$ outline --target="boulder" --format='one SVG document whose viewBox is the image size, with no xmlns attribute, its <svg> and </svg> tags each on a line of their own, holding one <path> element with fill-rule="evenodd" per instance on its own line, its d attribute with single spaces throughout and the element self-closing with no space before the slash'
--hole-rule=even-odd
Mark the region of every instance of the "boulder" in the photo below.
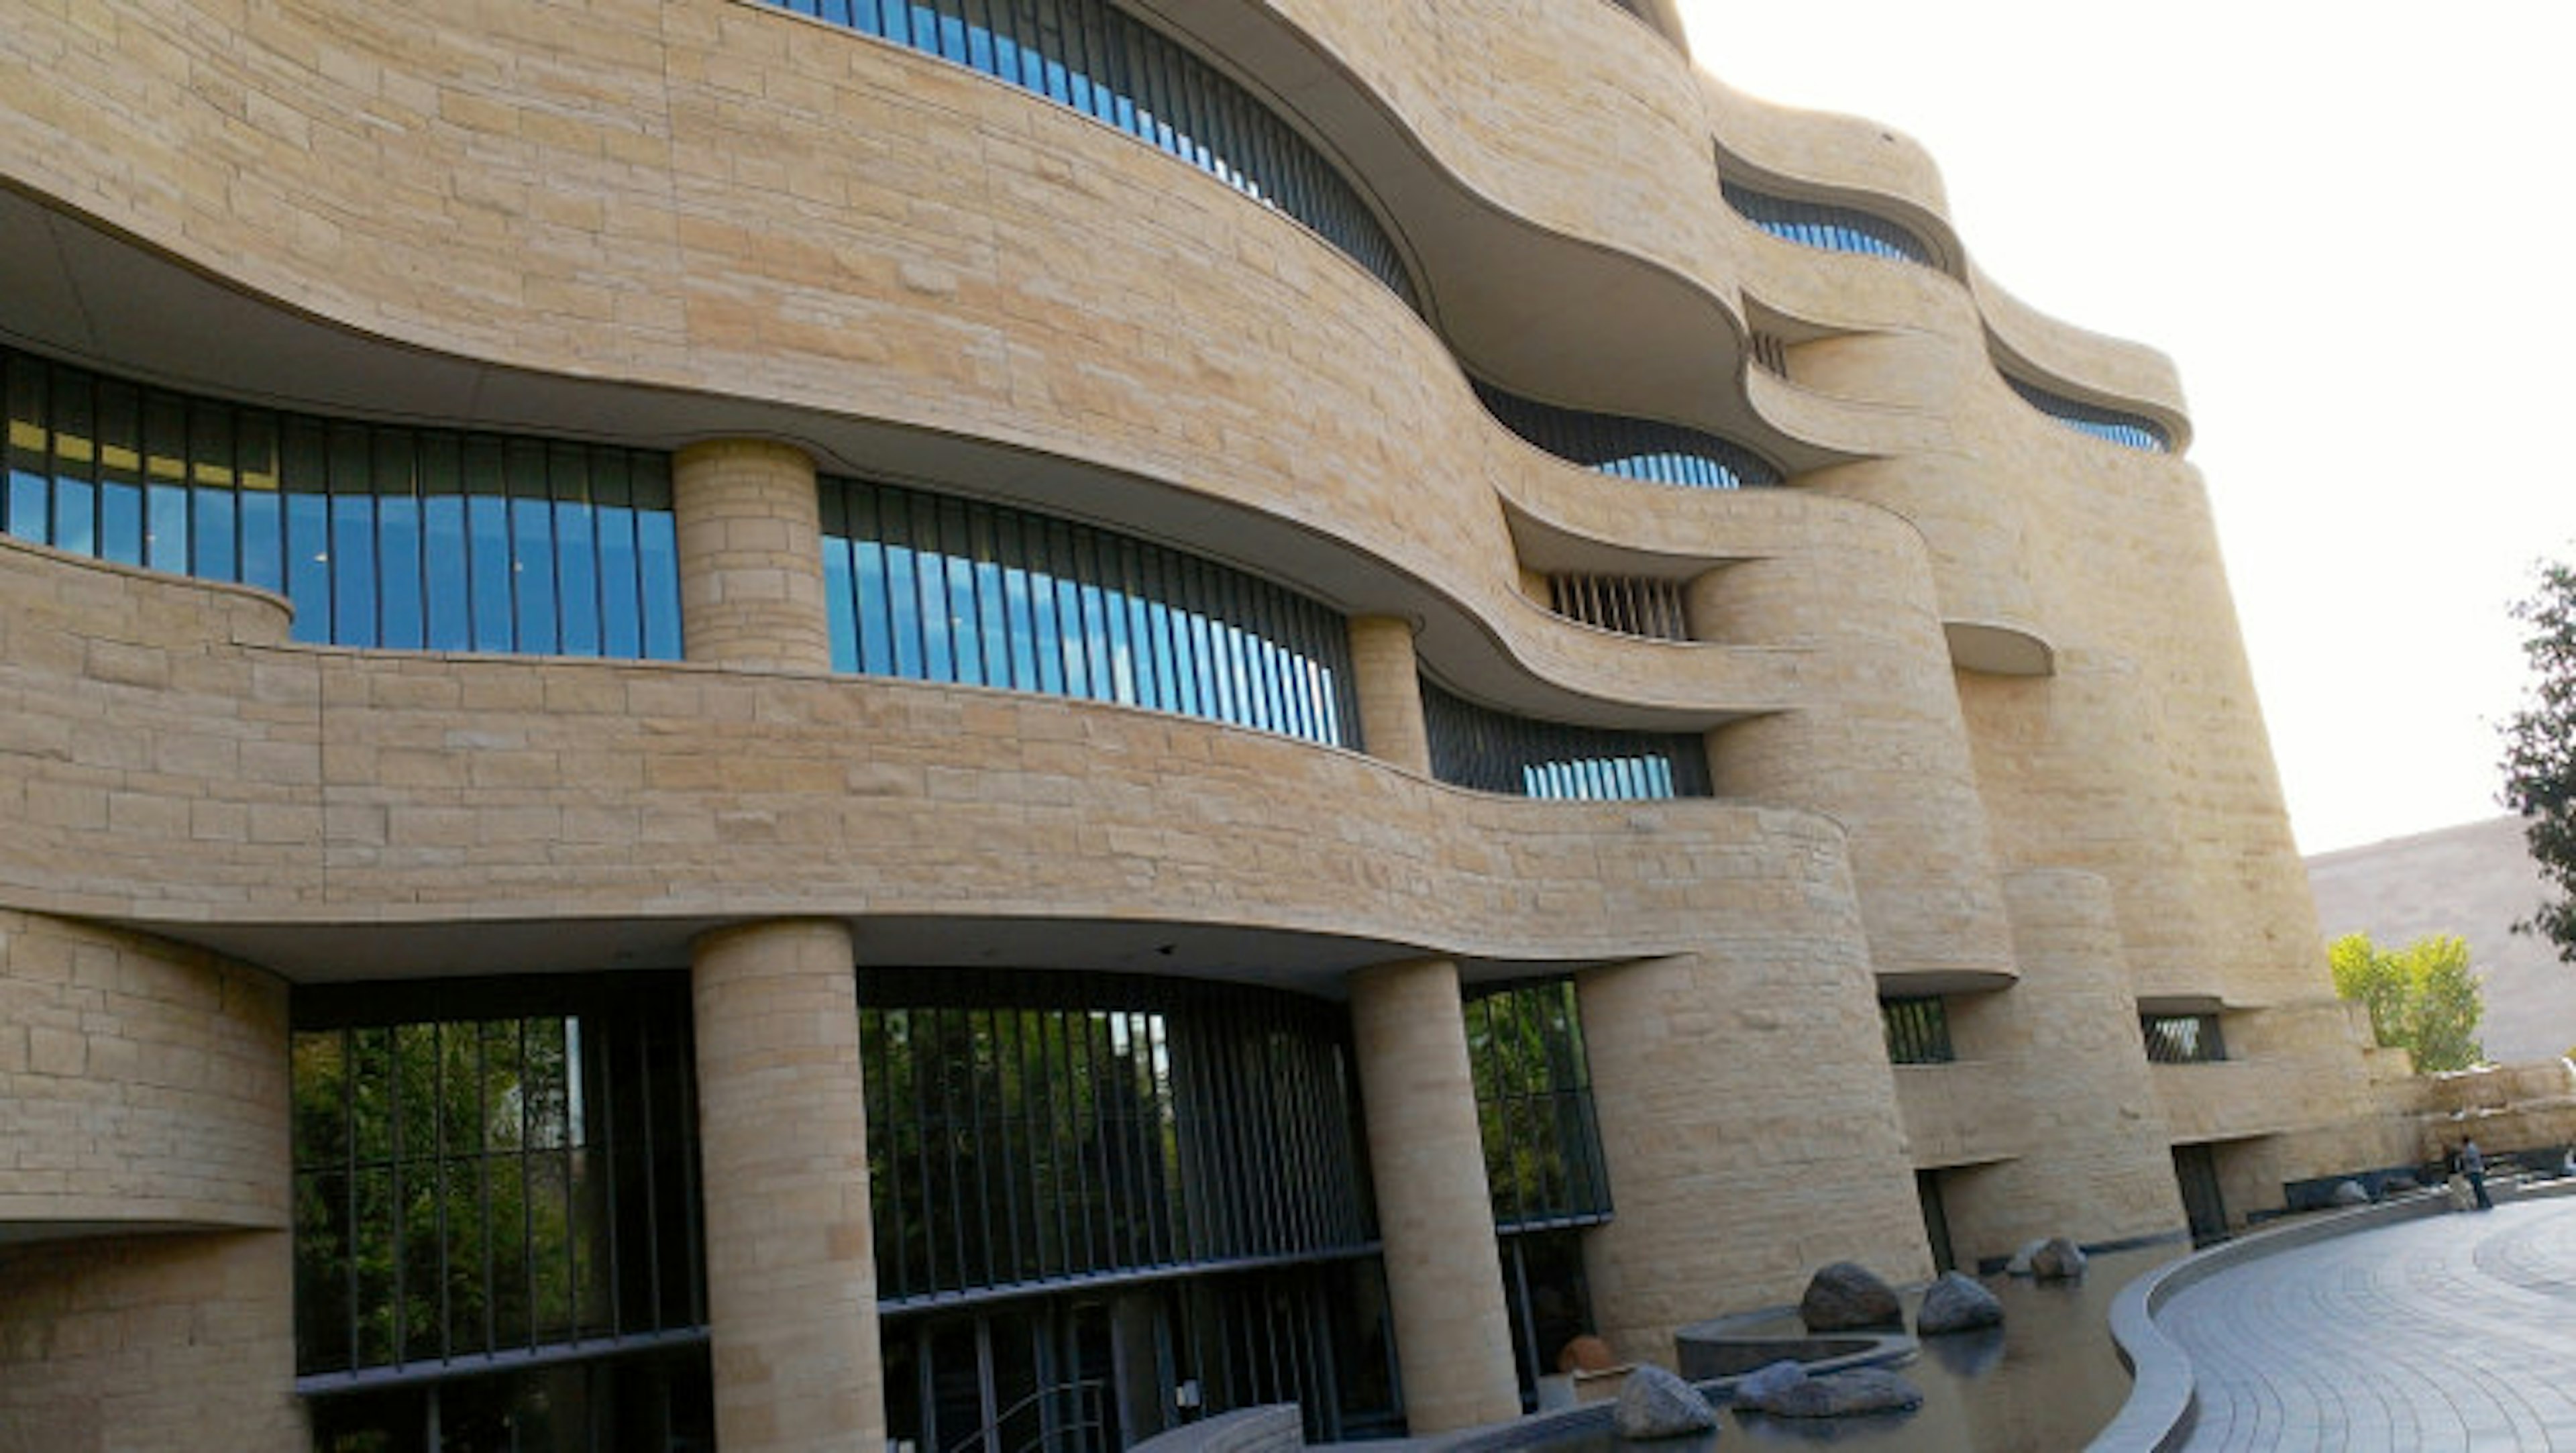
<svg viewBox="0 0 2576 1453">
<path fill-rule="evenodd" d="M 2035 1238 L 2019 1246 L 2006 1265 L 2007 1274 L 2014 1276 L 2029 1276 L 2033 1274 L 2032 1264 L 2034 1258 L 2041 1249 L 2048 1244 L 2048 1238 Z"/>
<path fill-rule="evenodd" d="M 1792 1418 L 1834 1418 L 1873 1413 L 1908 1411 L 1921 1406 L 1923 1394 L 1900 1376 L 1882 1369 L 1863 1368 L 1804 1379 L 1757 1402 L 1745 1401 L 1739 1392 L 1739 1404 L 1773 1416 Z"/>
<path fill-rule="evenodd" d="M 1641 1365 L 1629 1372 L 1613 1412 L 1613 1426 L 1620 1439 L 1647 1440 L 1700 1435 L 1712 1432 L 1718 1428 L 1717 1415 L 1701 1395 L 1677 1375 L 1657 1366 Z"/>
<path fill-rule="evenodd" d="M 1933 1336 L 1967 1331 L 1999 1325 L 2003 1319 L 2003 1306 L 1993 1292 L 1971 1277 L 1956 1271 L 1946 1273 L 1926 1291 L 1917 1313 L 1916 1329 L 1919 1336 Z"/>
<path fill-rule="evenodd" d="M 2332 1189 L 2331 1198 L 2333 1204 L 2342 1207 L 2355 1207 L 2370 1204 L 2371 1198 L 2367 1191 L 2357 1180 L 2345 1179 L 2337 1183 Z"/>
<path fill-rule="evenodd" d="M 1888 1284 L 1862 1266 L 1848 1261 L 1830 1264 L 1816 1271 L 1799 1304 L 1799 1315 L 1810 1332 L 1821 1332 L 1902 1326 L 1902 1312 L 1896 1293 Z"/>
<path fill-rule="evenodd" d="M 2063 1280 L 2081 1277 L 2086 1266 L 2086 1256 L 2070 1238 L 2058 1237 L 2048 1241 L 2032 1258 L 2032 1274 L 2040 1280 Z"/>
<path fill-rule="evenodd" d="M 1770 1363 L 1743 1376 L 1735 1385 L 1734 1396 L 1737 1403 L 1750 1407 L 1808 1379 L 1802 1363 L 1785 1359 Z"/>
</svg>

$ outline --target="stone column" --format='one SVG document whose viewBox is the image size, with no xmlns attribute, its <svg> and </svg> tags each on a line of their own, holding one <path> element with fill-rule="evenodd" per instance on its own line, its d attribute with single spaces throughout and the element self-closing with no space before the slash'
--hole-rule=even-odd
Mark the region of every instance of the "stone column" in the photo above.
<svg viewBox="0 0 2576 1453">
<path fill-rule="evenodd" d="M 759 439 L 709 441 L 684 448 L 674 457 L 674 505 L 684 644 L 688 660 L 743 667 L 826 670 L 830 663 L 816 476 L 811 458 L 791 446 Z"/>
<path fill-rule="evenodd" d="M 1350 978 L 1352 1022 L 1409 1429 L 1418 1436 L 1514 1418 L 1521 1408 L 1469 1061 L 1456 965 L 1430 958 L 1373 966 Z"/>
<path fill-rule="evenodd" d="M 1820 502 L 1813 539 L 1774 557 L 1739 562 L 1702 574 L 1686 588 L 1686 614 L 1695 632 L 1734 644 L 1797 648 L 1806 654 L 1796 708 L 1759 714 L 1720 727 L 1708 735 L 1710 764 L 1717 795 L 1802 807 L 1827 814 L 1845 826 L 1872 957 L 1884 984 L 1909 973 L 1952 984 L 1966 977 L 2006 983 L 2013 968 L 1993 849 L 1925 547 L 1911 526 L 1884 511 Z"/>
<path fill-rule="evenodd" d="M 1366 616 L 1351 618 L 1349 629 L 1363 749 L 1370 755 L 1428 776 L 1431 766 L 1411 622 L 1396 617 Z"/>
<path fill-rule="evenodd" d="M 1954 1248 L 1963 1265 L 2008 1254 L 2029 1239 L 2064 1234 L 2089 1242 L 2169 1234 L 2184 1227 L 2166 1120 L 2145 1054 L 2109 886 L 2098 874 L 2064 869 L 2030 869 L 2008 874 L 2003 884 L 2022 979 L 2009 990 L 1947 998 L 1953 1047 L 1964 1061 L 2004 1067 L 2019 1134 L 2016 1158 L 1981 1167 L 1943 1172 L 1943 1202 Z"/>
<path fill-rule="evenodd" d="M 709 1308 L 718 1440 L 727 1453 L 874 1453 L 886 1438 L 853 955 L 847 928 L 834 920 L 787 920 L 716 930 L 695 942 L 693 976 Z"/>
</svg>

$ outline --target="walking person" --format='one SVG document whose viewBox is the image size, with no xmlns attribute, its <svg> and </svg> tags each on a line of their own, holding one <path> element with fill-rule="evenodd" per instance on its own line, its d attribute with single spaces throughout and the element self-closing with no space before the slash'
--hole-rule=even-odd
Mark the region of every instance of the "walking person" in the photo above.
<svg viewBox="0 0 2576 1453">
<path fill-rule="evenodd" d="M 2458 1154 L 2460 1169 L 2469 1180 L 2477 1210 L 2484 1211 L 2493 1209 L 2493 1205 L 2486 1188 L 2486 1169 L 2484 1157 L 2472 1137 L 2463 1141 Z"/>
</svg>

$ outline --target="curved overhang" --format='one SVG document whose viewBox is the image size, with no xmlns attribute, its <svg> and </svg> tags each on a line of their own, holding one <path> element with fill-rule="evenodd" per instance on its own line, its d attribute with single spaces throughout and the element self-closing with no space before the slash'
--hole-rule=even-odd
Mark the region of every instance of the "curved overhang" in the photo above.
<svg viewBox="0 0 2576 1453">
<path fill-rule="evenodd" d="M 15 189 L 0 191 L 0 341 L 143 382 L 274 407 L 400 424 L 535 433 L 669 451 L 709 437 L 767 437 L 797 444 L 827 472 L 912 484 L 1018 505 L 1156 540 L 1289 585 L 1347 613 L 1400 615 L 1416 622 L 1425 661 L 1482 702 L 1543 719 L 1644 730 L 1695 730 L 1778 705 L 1785 689 L 1763 652 L 1703 646 L 1700 666 L 1663 679 L 1645 699 L 1624 702 L 1589 675 L 1586 653 L 1534 639 L 1581 629 L 1505 596 L 1501 621 L 1359 542 L 1320 527 L 1104 464 L 1009 443 L 765 399 L 513 368 L 386 339 L 261 298 Z M 1652 487 L 1586 474 L 1504 436 L 1496 440 L 1540 471 L 1566 473 L 1609 492 Z M 1485 418 L 1461 380 L 1460 407 Z"/>
<path fill-rule="evenodd" d="M 1933 966 L 1914 968 L 1880 965 L 1874 974 L 1880 995 L 1885 998 L 1926 997 L 1993 992 L 2011 988 L 2019 982 L 2019 973 L 1992 969 Z"/>
<path fill-rule="evenodd" d="M 2048 640 L 2030 629 L 1998 623 L 1949 620 L 1942 623 L 1953 663 L 1961 669 L 1999 676 L 2044 677 L 2055 673 L 2055 650 Z"/>
<path fill-rule="evenodd" d="M 863 962 L 1113 969 L 1239 979 L 1329 993 L 1361 963 L 1436 954 L 1488 978 L 1693 951 L 1714 923 L 1802 916 L 1849 924 L 1851 880 L 1843 828 L 1812 811 L 1735 801 L 1537 801 L 1452 788 L 1353 752 L 1136 708 L 962 686 L 676 663 L 345 650 L 288 643 L 275 599 L 0 539 L 0 590 L 11 602 L 11 653 L 0 665 L 32 749 L 0 755 L 0 794 L 30 807 L 0 840 L 0 893 L 14 908 L 133 927 L 319 981 L 449 971 L 463 961 L 506 971 L 679 965 L 705 929 L 748 919 L 823 916 L 854 925 Z M 80 736 L 113 700 L 122 723 L 111 752 L 148 739 L 157 771 L 125 774 L 116 812 L 82 810 L 98 770 Z M 90 674 L 102 633 L 113 633 L 115 673 Z M 186 691 L 137 691 L 177 670 Z"/>
<path fill-rule="evenodd" d="M 1562 407 L 1675 423 L 1729 436 L 1797 471 L 1842 461 L 1844 452 L 1782 431 L 1752 408 L 1736 386 L 1749 346 L 1731 278 L 1708 271 L 1726 256 L 1713 231 L 1722 208 L 1713 175 L 1699 167 L 1684 175 L 1705 184 L 1704 199 L 1666 204 L 1684 233 L 1706 233 L 1694 247 L 1617 207 L 1559 207 L 1564 215 L 1543 221 L 1519 209 L 1411 118 L 1399 116 L 1359 75 L 1359 61 L 1336 51 L 1337 36 L 1317 20 L 1307 29 L 1267 5 L 1146 2 L 1139 5 L 1301 124 L 1377 204 L 1410 259 L 1434 325 L 1460 360 L 1512 393 Z M 1698 117 L 1684 58 L 1635 49 L 1637 65 L 1625 72 L 1632 91 L 1661 71 L 1671 76 L 1670 127 Z M 1579 0 L 1608 35 L 1634 22 L 1600 0 Z M 1583 192 L 1587 178 L 1545 177 L 1572 196 Z M 1692 183 L 1659 176 L 1662 186 Z"/>
<path fill-rule="evenodd" d="M 2186 453 L 2192 440 L 2192 426 L 2180 380 L 2170 358 L 2152 347 L 2079 328 L 2034 311 L 1973 267 L 1967 279 L 1983 323 L 1989 354 L 1999 372 L 2017 376 L 2075 401 L 2152 420 L 2167 433 L 2173 454 Z"/>
</svg>

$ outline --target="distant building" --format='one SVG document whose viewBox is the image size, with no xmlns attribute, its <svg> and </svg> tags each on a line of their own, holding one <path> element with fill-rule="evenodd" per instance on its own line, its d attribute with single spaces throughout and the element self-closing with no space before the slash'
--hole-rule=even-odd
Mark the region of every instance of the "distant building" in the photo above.
<svg viewBox="0 0 2576 1453">
<path fill-rule="evenodd" d="M 1817 1264 L 1852 1257 L 1901 1282 L 2055 1233 L 2101 1245 L 2238 1222 L 2298 1180 L 2393 1159 L 2318 945 L 2172 368 L 2161 355 L 2035 315 L 1972 266 L 1927 157 L 1876 123 L 1762 106 L 1695 72 L 1663 0 L 1190 0 L 459 0 L 86 0 L 15 7 L 0 32 L 0 406 L 0 1443 L 33 1448 L 1106 1449 L 1207 1412 L 1294 1400 L 1314 1438 L 1435 1432 L 1515 1414 L 1578 1331 L 1659 1360 L 1684 1322 L 1791 1300 Z"/>
<path fill-rule="evenodd" d="M 2531 915 L 2547 891 L 2526 846 L 2521 818 L 2508 816 L 2316 855 L 2306 860 L 2322 930 L 2328 941 L 2354 931 L 2368 934 L 2380 947 L 2397 946 L 2434 933 L 2464 938 L 2484 987 L 2486 1010 L 2479 1034 L 2486 1057 L 2500 1063 L 2559 1058 L 2576 1044 L 2576 967 L 2563 962 L 2546 938 L 2512 932 L 2512 924 Z"/>
</svg>

